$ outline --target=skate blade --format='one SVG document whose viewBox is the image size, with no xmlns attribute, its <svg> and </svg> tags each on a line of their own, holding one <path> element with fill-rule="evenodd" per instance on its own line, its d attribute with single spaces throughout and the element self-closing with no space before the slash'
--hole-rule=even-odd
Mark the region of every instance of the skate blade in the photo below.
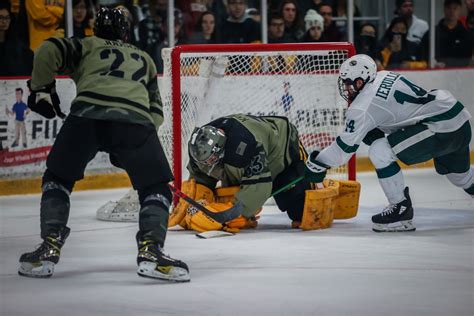
<svg viewBox="0 0 474 316">
<path fill-rule="evenodd" d="M 190 276 L 188 271 L 182 268 L 176 267 L 171 267 L 165 274 L 157 269 L 157 264 L 150 262 L 141 262 L 138 267 L 137 274 L 142 277 L 150 278 L 168 281 L 173 282 L 190 282 Z"/>
<path fill-rule="evenodd" d="M 407 220 L 409 221 L 403 221 L 387 224 L 378 224 L 374 223 L 373 227 L 373 231 L 378 232 L 401 232 L 414 231 L 417 229 L 416 228 L 412 222 L 412 220 Z"/>
<path fill-rule="evenodd" d="M 31 263 L 25 262 L 20 263 L 20 267 L 18 271 L 18 274 L 22 276 L 36 278 L 48 278 L 52 276 L 54 272 L 54 263 L 49 261 L 41 261 L 41 265 L 35 265 Z"/>
</svg>

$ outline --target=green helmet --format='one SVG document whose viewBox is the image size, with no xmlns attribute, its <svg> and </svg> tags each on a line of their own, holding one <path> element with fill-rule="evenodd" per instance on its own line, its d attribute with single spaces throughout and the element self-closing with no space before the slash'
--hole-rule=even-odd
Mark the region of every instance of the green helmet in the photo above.
<svg viewBox="0 0 474 316">
<path fill-rule="evenodd" d="M 198 127 L 193 130 L 188 146 L 189 153 L 193 160 L 202 164 L 210 166 L 213 166 L 219 162 L 224 156 L 224 146 L 226 141 L 226 137 L 223 132 L 223 131 L 213 126 L 204 126 L 200 128 Z"/>
</svg>

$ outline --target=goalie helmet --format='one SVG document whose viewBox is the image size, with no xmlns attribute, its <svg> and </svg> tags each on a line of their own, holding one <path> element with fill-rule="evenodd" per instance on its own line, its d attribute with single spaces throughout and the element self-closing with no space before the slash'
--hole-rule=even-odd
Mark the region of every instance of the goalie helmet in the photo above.
<svg viewBox="0 0 474 316">
<path fill-rule="evenodd" d="M 105 39 L 112 40 L 122 40 L 123 42 L 127 42 L 129 38 L 129 31 L 130 27 L 128 22 L 127 17 L 124 11 L 119 9 L 110 9 L 102 6 L 97 14 L 94 26 L 94 32 L 95 36 Z"/>
<path fill-rule="evenodd" d="M 224 146 L 226 141 L 226 137 L 223 132 L 223 131 L 213 126 L 206 126 L 199 128 L 200 127 L 195 128 L 191 135 L 188 145 L 189 154 L 193 160 L 207 166 L 215 166 L 224 157 Z"/>
<path fill-rule="evenodd" d="M 365 86 L 365 85 L 374 81 L 377 74 L 377 67 L 375 61 L 367 55 L 361 54 L 353 56 L 342 63 L 338 80 L 339 92 L 342 97 L 347 101 L 352 101 Z M 362 80 L 362 84 L 358 89 L 356 82 L 358 80 Z"/>
</svg>

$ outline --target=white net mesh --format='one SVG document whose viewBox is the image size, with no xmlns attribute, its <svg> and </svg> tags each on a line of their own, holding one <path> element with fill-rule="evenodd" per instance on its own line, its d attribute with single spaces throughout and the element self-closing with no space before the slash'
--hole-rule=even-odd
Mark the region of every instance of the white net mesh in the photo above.
<svg viewBox="0 0 474 316">
<path fill-rule="evenodd" d="M 194 127 L 202 125 L 222 116 L 234 113 L 243 113 L 257 115 L 274 115 L 287 116 L 297 127 L 302 141 L 308 152 L 328 146 L 344 128 L 344 115 L 348 105 L 339 95 L 337 88 L 338 68 L 349 55 L 348 48 L 327 49 L 328 44 L 323 51 L 316 43 L 312 50 L 298 50 L 298 43 L 289 49 L 287 45 L 271 45 L 272 51 L 244 51 L 250 45 L 241 45 L 242 49 L 237 51 L 234 44 L 228 52 L 222 52 L 222 45 L 205 46 L 206 51 L 216 48 L 216 52 L 193 52 L 187 50 L 179 55 L 175 54 L 179 60 L 179 68 L 180 88 L 172 80 L 172 49 L 163 50 L 164 72 L 161 88 L 161 94 L 164 105 L 165 123 L 160 129 L 161 139 L 171 165 L 180 160 L 183 172 L 183 178 L 187 178 L 186 167 L 188 161 L 187 142 Z M 173 135 L 173 115 L 172 92 L 181 96 L 179 106 L 181 113 L 180 129 L 181 145 L 177 148 Z M 333 178 L 347 178 L 348 166 L 330 170 Z M 174 173 L 180 183 L 179 174 Z M 195 49 L 202 51 L 202 45 Z"/>
</svg>

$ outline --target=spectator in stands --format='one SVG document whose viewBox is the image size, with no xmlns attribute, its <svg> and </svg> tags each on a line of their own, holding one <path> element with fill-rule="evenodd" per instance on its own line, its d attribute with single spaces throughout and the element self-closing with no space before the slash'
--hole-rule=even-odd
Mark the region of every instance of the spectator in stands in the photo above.
<svg viewBox="0 0 474 316">
<path fill-rule="evenodd" d="M 73 37 L 79 38 L 83 38 L 87 36 L 91 36 L 94 35 L 93 28 L 93 22 L 92 9 L 89 1 L 83 0 L 73 0 Z M 65 31 L 64 27 L 66 22 L 63 20 L 54 36 L 63 37 L 65 36 Z"/>
<path fill-rule="evenodd" d="M 198 24 L 197 25 L 196 30 L 191 36 L 189 40 L 189 44 L 213 44 L 218 43 L 215 26 L 216 20 L 214 13 L 209 11 L 205 11 L 201 16 Z"/>
<path fill-rule="evenodd" d="M 167 15 L 163 15 L 162 7 L 160 3 L 161 0 L 149 0 L 149 15 L 143 20 L 139 24 L 139 47 L 148 53 L 156 63 L 158 59 L 158 48 L 164 40 L 164 36 L 162 26 L 163 18 Z"/>
<path fill-rule="evenodd" d="M 474 11 L 471 11 L 468 15 L 466 20 L 466 24 L 469 34 L 471 42 L 472 48 L 472 55 L 471 60 L 469 66 L 474 66 Z"/>
<path fill-rule="evenodd" d="M 461 23 L 463 24 L 466 29 L 470 29 L 469 28 L 467 21 L 469 16 L 470 15 L 474 14 L 474 0 L 464 0 L 465 4 L 467 13 L 466 16 L 462 16 L 460 19 Z"/>
<path fill-rule="evenodd" d="M 356 50 L 357 54 L 365 54 L 373 58 L 376 62 L 380 71 L 382 68 L 380 62 L 381 58 L 379 55 L 379 50 L 377 44 L 377 38 L 378 38 L 376 26 L 371 23 L 365 23 L 360 26 L 360 31 L 356 34 L 354 43 Z"/>
<path fill-rule="evenodd" d="M 342 40 L 347 40 L 347 11 L 346 13 L 347 7 L 347 0 L 335 0 L 333 6 L 333 16 L 336 17 L 340 18 L 344 18 L 346 20 L 336 21 L 335 22 L 335 23 L 338 28 L 340 32 L 343 36 Z M 354 5 L 353 9 L 354 17 L 359 17 L 361 16 L 359 8 L 354 4 Z M 360 28 L 360 24 L 358 21 L 354 21 L 354 29 L 358 29 Z"/>
<path fill-rule="evenodd" d="M 436 45 L 435 54 L 437 62 L 437 67 L 460 67 L 469 65 L 472 58 L 472 47 L 473 45 L 470 33 L 464 27 L 459 20 L 462 6 L 461 0 L 444 0 L 444 18 L 440 20 L 436 28 Z M 425 39 L 425 43 L 429 40 Z"/>
<path fill-rule="evenodd" d="M 174 2 L 176 3 L 176 7 L 180 9 L 183 15 L 183 21 L 184 31 L 189 39 L 190 39 L 194 32 L 199 26 L 201 16 L 203 13 L 208 11 L 207 0 L 178 0 Z"/>
<path fill-rule="evenodd" d="M 418 45 L 412 43 L 407 40 L 408 26 L 406 20 L 401 17 L 396 17 L 391 22 L 382 39 L 382 46 L 380 51 L 376 57 L 380 59 L 376 62 L 380 64 L 382 69 L 422 69 L 427 67 L 427 63 L 425 61 L 421 61 L 421 53 L 418 49 Z"/>
<path fill-rule="evenodd" d="M 142 8 L 138 5 L 137 0 L 122 0 L 123 4 L 122 8 L 125 8 L 125 10 L 128 14 L 128 16 L 130 23 L 130 36 L 129 43 L 138 46 L 139 40 L 139 24 L 145 17 L 142 11 Z"/>
<path fill-rule="evenodd" d="M 30 47 L 34 52 L 44 40 L 54 35 L 59 25 L 63 18 L 64 8 L 64 0 L 26 0 L 25 3 L 28 16 Z"/>
<path fill-rule="evenodd" d="M 257 23 L 261 23 L 261 16 L 259 10 L 255 8 L 247 8 L 246 10 L 246 14 Z"/>
<path fill-rule="evenodd" d="M 428 23 L 414 15 L 414 0 L 396 0 L 396 14 L 406 20 L 408 27 L 407 40 L 418 45 L 420 44 L 423 37 L 427 32 L 429 28 Z"/>
<path fill-rule="evenodd" d="M 25 0 L 11 0 L 11 13 L 15 22 L 14 28 L 18 38 L 21 42 L 23 42 L 28 48 L 29 46 L 28 18 L 25 4 Z M 9 0 L 3 0 L 5 4 Z"/>
<path fill-rule="evenodd" d="M 343 35 L 335 24 L 333 20 L 333 10 L 330 4 L 325 2 L 320 6 L 319 13 L 324 19 L 324 31 L 322 37 L 322 42 L 338 42 L 343 39 Z"/>
<path fill-rule="evenodd" d="M 0 76 L 30 76 L 32 69 L 33 57 L 33 53 L 16 35 L 16 31 L 13 26 L 14 24 L 14 16 L 11 14 L 10 3 L 6 2 L 2 2 L 0 5 Z"/>
<path fill-rule="evenodd" d="M 285 25 L 283 17 L 278 13 L 273 13 L 270 17 L 268 23 L 269 21 L 268 34 L 268 43 L 292 43 L 296 41 L 285 33 Z"/>
<path fill-rule="evenodd" d="M 318 14 L 315 10 L 311 9 L 307 11 L 304 19 L 305 25 L 305 29 L 306 31 L 302 39 L 303 42 L 320 42 L 321 40 L 322 34 L 324 30 L 324 20 L 322 16 Z"/>
<path fill-rule="evenodd" d="M 282 0 L 279 11 L 283 18 L 285 23 L 285 33 L 288 38 L 292 38 L 295 41 L 299 41 L 304 34 L 301 16 L 301 13 L 299 9 L 298 4 L 296 0 Z"/>
<path fill-rule="evenodd" d="M 168 36 L 168 26 L 167 19 L 164 19 L 162 25 L 163 29 L 163 33 L 165 37 L 163 41 L 157 45 L 155 50 L 152 55 L 150 55 L 155 62 L 158 73 L 163 73 L 164 67 L 163 60 L 161 54 L 163 48 L 170 47 Z M 180 45 L 187 44 L 187 38 L 183 26 L 183 17 L 181 11 L 178 9 L 174 9 L 174 30 L 175 42 L 170 46 L 175 46 Z"/>
<path fill-rule="evenodd" d="M 245 43 L 260 42 L 260 25 L 252 19 L 246 14 L 247 4 L 247 0 L 227 0 L 229 16 L 222 26 L 221 34 L 223 43 Z"/>
</svg>

